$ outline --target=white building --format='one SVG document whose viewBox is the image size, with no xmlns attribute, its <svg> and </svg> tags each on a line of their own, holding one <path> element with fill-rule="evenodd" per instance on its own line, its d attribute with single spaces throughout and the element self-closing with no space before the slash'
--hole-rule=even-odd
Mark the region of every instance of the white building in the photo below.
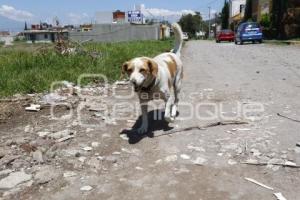
<svg viewBox="0 0 300 200">
<path fill-rule="evenodd" d="M 245 10 L 246 0 L 231 0 L 229 1 L 230 7 L 230 23 L 232 22 L 231 18 L 232 18 L 240 14 L 241 14 L 241 17 L 245 16 L 244 15 Z"/>
</svg>

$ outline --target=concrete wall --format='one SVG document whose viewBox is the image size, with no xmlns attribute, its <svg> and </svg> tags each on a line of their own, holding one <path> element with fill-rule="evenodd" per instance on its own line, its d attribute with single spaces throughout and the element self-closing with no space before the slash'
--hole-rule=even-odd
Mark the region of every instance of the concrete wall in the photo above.
<svg viewBox="0 0 300 200">
<path fill-rule="evenodd" d="M 5 43 L 4 44 L 4 45 L 9 46 L 9 45 L 13 45 L 13 37 L 11 36 L 0 36 L 0 41 Z"/>
<path fill-rule="evenodd" d="M 157 40 L 161 38 L 159 37 L 160 31 L 160 26 L 158 25 L 141 25 L 121 24 L 101 24 L 97 25 L 94 25 L 93 30 L 88 32 L 70 32 L 69 35 L 69 39 L 76 41 L 84 41 L 91 40 L 97 42 L 119 42 L 123 41 L 142 40 Z"/>
<path fill-rule="evenodd" d="M 240 5 L 244 5 L 246 4 L 246 0 L 232 0 L 229 2 L 230 6 L 230 18 L 240 13 Z"/>
</svg>

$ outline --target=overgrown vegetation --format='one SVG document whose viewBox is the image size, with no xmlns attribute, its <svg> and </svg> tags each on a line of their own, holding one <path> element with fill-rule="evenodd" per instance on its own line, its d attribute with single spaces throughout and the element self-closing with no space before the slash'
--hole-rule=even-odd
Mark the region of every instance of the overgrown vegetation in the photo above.
<svg viewBox="0 0 300 200">
<path fill-rule="evenodd" d="M 200 31 L 201 29 L 201 25 L 202 27 L 204 23 L 202 19 L 201 14 L 198 12 L 197 11 L 195 15 L 190 14 L 184 15 L 183 15 L 179 21 L 179 23 L 181 26 L 183 31 L 188 33 L 189 37 L 194 38 L 196 37 L 196 33 Z"/>
<path fill-rule="evenodd" d="M 76 55 L 64 56 L 56 54 L 51 46 L 45 51 L 40 51 L 38 46 L 22 44 L 21 48 L 17 45 L 10 48 L 0 48 L 0 96 L 10 96 L 19 93 L 30 93 L 41 92 L 49 90 L 51 83 L 55 81 L 62 81 L 64 80 L 76 83 L 79 76 L 84 73 L 99 74 L 106 75 L 111 82 L 120 78 L 120 67 L 122 63 L 132 58 L 139 56 L 154 56 L 159 53 L 171 50 L 173 41 L 171 40 L 166 40 L 164 41 L 144 41 L 113 43 L 103 43 L 99 44 L 93 43 L 86 44 L 84 47 L 89 50 L 99 52 L 102 58 L 94 59 L 87 55 Z"/>
<path fill-rule="evenodd" d="M 222 8 L 221 17 L 222 25 L 222 29 L 228 29 L 229 27 L 229 23 L 230 7 L 229 2 L 226 0 L 225 0 L 223 10 Z"/>
</svg>

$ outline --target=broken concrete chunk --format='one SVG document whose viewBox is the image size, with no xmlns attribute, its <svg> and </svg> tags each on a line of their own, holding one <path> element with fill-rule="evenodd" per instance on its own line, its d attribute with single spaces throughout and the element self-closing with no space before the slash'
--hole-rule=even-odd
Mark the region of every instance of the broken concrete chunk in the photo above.
<svg viewBox="0 0 300 200">
<path fill-rule="evenodd" d="M 9 176 L 0 180 L 0 190 L 6 190 L 11 189 L 22 183 L 23 183 L 32 179 L 32 176 L 25 173 L 26 172 L 21 171 L 19 172 L 11 173 Z"/>
<path fill-rule="evenodd" d="M 57 171 L 54 167 L 50 166 L 43 166 L 43 167 L 39 169 L 39 170 L 34 177 L 34 178 L 38 184 L 45 184 L 59 177 L 60 175 L 59 171 L 58 173 Z"/>
</svg>

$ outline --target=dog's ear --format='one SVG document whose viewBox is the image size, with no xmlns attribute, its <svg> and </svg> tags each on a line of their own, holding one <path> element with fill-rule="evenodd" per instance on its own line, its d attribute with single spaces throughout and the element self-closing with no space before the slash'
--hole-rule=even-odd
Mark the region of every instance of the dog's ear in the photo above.
<svg viewBox="0 0 300 200">
<path fill-rule="evenodd" d="M 127 73 L 128 69 L 128 64 L 129 66 L 128 62 L 125 62 L 122 66 L 122 74 L 125 75 Z"/>
<path fill-rule="evenodd" d="M 156 77 L 158 73 L 158 64 L 154 61 L 150 59 L 147 61 L 148 67 L 149 69 L 151 74 Z"/>
</svg>

